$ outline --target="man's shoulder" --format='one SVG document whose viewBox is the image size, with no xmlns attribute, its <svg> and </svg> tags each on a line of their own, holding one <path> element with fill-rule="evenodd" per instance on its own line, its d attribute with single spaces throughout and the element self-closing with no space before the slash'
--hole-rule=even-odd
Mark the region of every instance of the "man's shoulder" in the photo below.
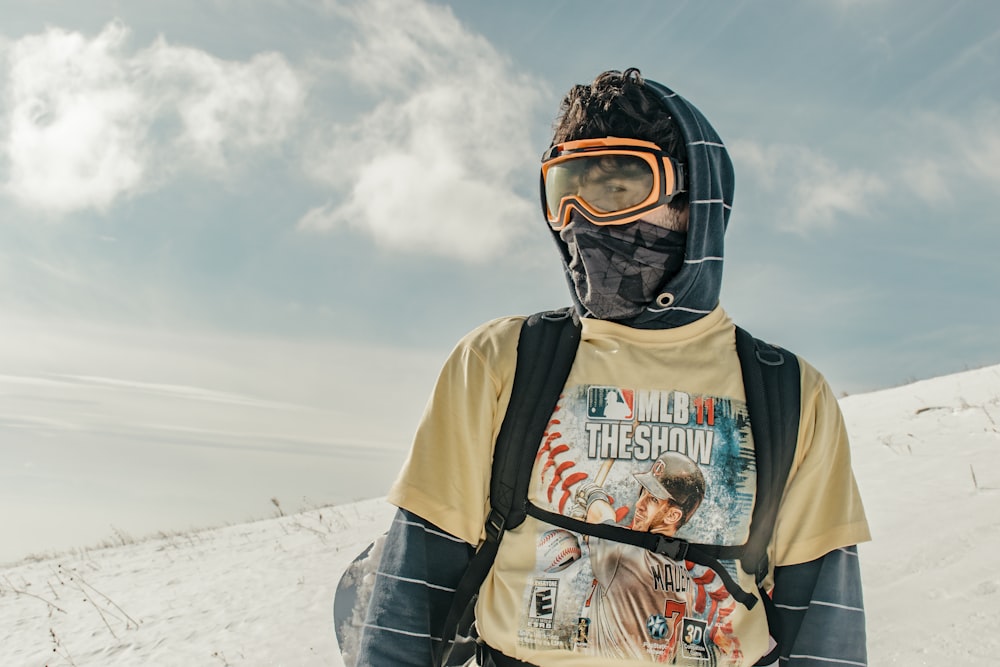
<svg viewBox="0 0 1000 667">
<path fill-rule="evenodd" d="M 463 336 L 459 342 L 472 346 L 477 346 L 494 340 L 512 337 L 517 339 L 521 326 L 528 316 L 520 315 L 510 315 L 496 318 L 480 324 Z"/>
<path fill-rule="evenodd" d="M 833 392 L 823 374 L 803 357 L 796 355 L 799 364 L 801 385 L 801 392 L 804 400 L 808 397 L 822 396 L 827 394 L 833 398 Z"/>
<path fill-rule="evenodd" d="M 472 353 L 488 361 L 511 358 L 516 354 L 517 343 L 522 324 L 527 316 L 519 315 L 512 315 L 498 318 L 485 322 L 476 327 L 464 335 L 458 342 L 455 347 L 456 352 L 463 354 Z"/>
<path fill-rule="evenodd" d="M 787 347 L 781 341 L 768 338 L 754 336 L 761 342 L 768 346 L 776 348 L 782 353 L 788 354 L 796 360 L 798 364 L 801 384 L 801 392 L 804 397 L 828 389 L 828 384 L 823 374 L 805 358 Z M 754 332 L 749 332 L 753 337 Z"/>
</svg>

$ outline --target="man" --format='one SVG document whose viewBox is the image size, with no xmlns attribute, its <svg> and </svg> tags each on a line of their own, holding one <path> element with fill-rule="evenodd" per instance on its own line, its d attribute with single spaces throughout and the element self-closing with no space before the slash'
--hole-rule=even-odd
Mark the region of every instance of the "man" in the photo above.
<svg viewBox="0 0 1000 667">
<path fill-rule="evenodd" d="M 732 203 L 733 173 L 725 146 L 701 113 L 679 95 L 631 70 L 600 74 L 591 85 L 573 87 L 564 100 L 551 147 L 542 158 L 542 211 L 561 253 L 583 332 L 574 362 L 532 470 L 529 501 L 550 513 L 573 513 L 570 497 L 582 498 L 590 520 L 674 530 L 678 538 L 700 544 L 737 545 L 745 543 L 757 486 L 754 449 L 732 323 L 719 305 L 724 235 Z M 582 667 L 665 661 L 683 665 L 751 665 L 771 650 L 763 606 L 735 605 L 714 570 L 688 561 L 649 560 L 616 594 L 616 605 L 592 624 L 593 591 L 612 574 L 598 547 L 555 569 L 541 538 L 553 527 L 531 517 L 505 535 L 494 565 L 480 591 L 475 617 L 488 664 Z M 447 361 L 419 428 L 409 458 L 388 498 L 400 508 L 388 537 L 368 613 L 359 665 L 428 667 L 456 584 L 484 533 L 493 445 L 510 398 L 521 317 L 488 322 L 465 337 Z M 790 665 L 865 664 L 864 621 L 855 544 L 870 538 L 851 468 L 848 442 L 835 397 L 817 370 L 800 361 L 802 397 L 796 453 L 772 539 L 773 598 L 784 618 L 781 652 Z M 689 479 L 703 479 L 699 505 L 686 505 L 663 483 L 653 484 L 648 475 L 677 462 L 682 455 Z M 648 559 L 641 547 L 614 545 L 620 563 Z M 742 589 L 757 590 L 752 578 L 734 563 L 725 565 Z M 669 591 L 654 614 L 645 606 L 656 591 Z M 599 640 L 593 632 L 601 626 L 618 629 Z M 679 626 L 685 636 L 671 644 L 671 632 Z M 634 501 L 637 479 L 645 492 Z"/>
</svg>

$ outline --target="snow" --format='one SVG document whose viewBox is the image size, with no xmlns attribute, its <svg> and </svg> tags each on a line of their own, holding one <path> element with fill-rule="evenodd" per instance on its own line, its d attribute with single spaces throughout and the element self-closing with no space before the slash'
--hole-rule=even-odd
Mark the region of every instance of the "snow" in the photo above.
<svg viewBox="0 0 1000 667">
<path fill-rule="evenodd" d="M 74 552 L 0 569 L 0 666 L 229 665 L 342 666 L 331 619 L 332 598 L 340 574 L 361 550 L 387 528 L 393 509 L 377 499 L 227 527 L 153 538 L 133 543 L 124 535 L 119 546 Z M 868 620 L 870 665 L 991 667 L 1000 661 L 1000 576 L 996 567 L 1000 536 L 1000 365 L 873 393 L 846 397 L 841 402 L 851 436 L 854 464 L 875 539 L 861 548 Z"/>
<path fill-rule="evenodd" d="M 359 552 L 387 528 L 393 510 L 379 499 L 338 507 L 317 509 L 284 517 L 156 539 L 15 566 L 0 572 L 0 663 L 3 667 L 56 665 L 95 666 L 175 665 L 182 666 L 269 665 L 342 666 L 333 629 L 331 600 L 340 574 Z"/>
<path fill-rule="evenodd" d="M 1000 365 L 865 395 L 851 396 L 841 401 L 852 443 L 855 467 L 875 541 L 860 547 L 868 617 L 870 665 L 1000 665 L 1000 575 L 997 571 L 1000 531 Z"/>
</svg>

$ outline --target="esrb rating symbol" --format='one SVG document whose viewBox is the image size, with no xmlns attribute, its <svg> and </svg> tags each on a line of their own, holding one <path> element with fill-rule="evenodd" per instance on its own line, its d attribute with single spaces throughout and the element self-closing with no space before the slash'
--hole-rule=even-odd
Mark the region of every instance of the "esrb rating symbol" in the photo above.
<svg viewBox="0 0 1000 667">
<path fill-rule="evenodd" d="M 536 579 L 532 588 L 529 615 L 532 627 L 545 628 L 551 628 L 554 617 L 558 585 L 558 580 L 552 579 Z"/>
</svg>

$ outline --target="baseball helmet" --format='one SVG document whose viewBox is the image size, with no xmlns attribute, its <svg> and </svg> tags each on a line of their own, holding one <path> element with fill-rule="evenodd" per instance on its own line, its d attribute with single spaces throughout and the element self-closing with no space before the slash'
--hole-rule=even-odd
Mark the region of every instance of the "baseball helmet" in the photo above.
<svg viewBox="0 0 1000 667">
<path fill-rule="evenodd" d="M 684 512 L 685 520 L 693 514 L 700 504 L 705 495 L 706 483 L 700 468 L 692 459 L 678 452 L 667 452 L 659 457 L 648 472 L 634 474 L 635 479 L 652 495 L 661 500 L 673 500 Z"/>
</svg>

